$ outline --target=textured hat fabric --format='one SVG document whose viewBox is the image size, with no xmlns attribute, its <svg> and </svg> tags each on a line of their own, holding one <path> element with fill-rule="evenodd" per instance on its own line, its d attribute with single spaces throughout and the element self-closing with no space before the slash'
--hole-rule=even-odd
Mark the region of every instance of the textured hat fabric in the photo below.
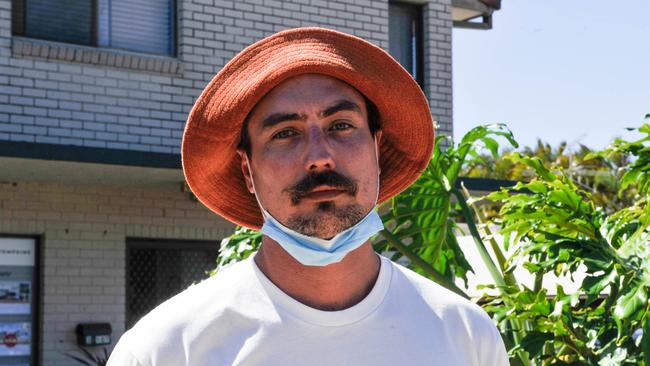
<svg viewBox="0 0 650 366">
<path fill-rule="evenodd" d="M 274 34 L 247 47 L 223 67 L 205 88 L 189 114 L 182 141 L 182 164 L 187 183 L 197 198 L 210 209 L 233 223 L 258 230 L 263 224 L 262 214 L 254 195 L 248 192 L 240 166 L 240 159 L 236 152 L 240 140 L 243 122 L 253 108 L 266 94 L 283 81 L 296 75 L 312 73 L 326 75 L 342 80 L 356 89 L 376 105 L 379 112 L 382 135 L 379 160 L 381 168 L 379 202 L 384 202 L 402 191 L 417 179 L 430 160 L 434 141 L 433 122 L 427 101 L 421 89 L 408 72 L 384 50 L 358 37 L 323 28 L 296 28 Z"/>
</svg>

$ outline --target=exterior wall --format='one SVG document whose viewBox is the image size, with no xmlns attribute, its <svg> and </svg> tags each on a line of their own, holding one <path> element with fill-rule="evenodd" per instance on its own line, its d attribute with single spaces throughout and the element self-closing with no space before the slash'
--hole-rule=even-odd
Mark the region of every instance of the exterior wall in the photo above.
<svg viewBox="0 0 650 366">
<path fill-rule="evenodd" d="M 453 136 L 452 105 L 452 20 L 451 14 L 452 10 L 451 0 L 439 0 L 427 4 L 424 9 L 424 19 L 423 23 L 424 33 L 424 74 L 425 78 L 424 85 L 425 92 L 428 97 L 433 118 L 438 122 L 438 128 L 435 133 Z"/>
<path fill-rule="evenodd" d="M 0 0 L 0 141 L 18 141 L 178 154 L 184 122 L 196 97 L 221 66 L 247 45 L 276 31 L 299 26 L 325 26 L 360 36 L 384 48 L 388 48 L 388 0 L 298 0 L 286 1 L 264 0 L 177 0 L 177 57 L 173 58 L 31 40 L 11 35 L 11 0 Z M 71 363 L 62 353 L 76 350 L 74 328 L 78 322 L 104 321 L 112 323 L 114 340 L 124 332 L 125 303 L 125 237 L 191 240 L 219 240 L 230 232 L 231 226 L 177 190 L 169 188 L 130 188 L 107 186 L 25 182 L 7 183 L 0 166 L 0 233 L 41 236 L 43 281 L 42 286 L 41 348 L 43 365 L 66 365 Z M 451 59 L 451 0 L 432 0 L 424 7 L 425 67 L 425 88 L 434 118 L 440 127 L 437 133 L 452 134 Z"/>
<path fill-rule="evenodd" d="M 313 0 L 277 1 L 269 0 L 228 1 L 214 0 L 179 0 L 177 12 L 178 24 L 178 59 L 142 55 L 114 50 L 65 45 L 49 42 L 38 42 L 25 46 L 32 41 L 11 37 L 11 0 L 0 0 L 0 140 L 23 141 L 171 153 L 178 153 L 184 122 L 195 98 L 220 67 L 247 45 L 276 31 L 296 26 L 324 26 L 359 35 L 386 49 L 388 45 L 388 0 L 359 0 L 337 1 Z M 444 131 L 451 132 L 451 0 L 435 0 L 426 6 L 425 56 L 426 87 L 434 116 Z M 151 68 L 158 72 L 146 72 L 124 68 L 150 61 L 173 63 L 173 67 Z M 57 59 L 61 53 L 70 53 L 73 60 L 75 51 L 87 53 L 79 62 L 68 62 Z M 121 59 L 117 67 L 98 65 L 105 58 Z"/>
<path fill-rule="evenodd" d="M 41 301 L 41 345 L 43 365 L 67 365 L 73 363 L 62 353 L 76 351 L 75 325 L 82 322 L 110 322 L 113 328 L 113 336 L 116 340 L 124 332 L 125 318 L 125 237 L 189 240 L 209 240 L 217 242 L 232 231 L 233 226 L 218 218 L 199 203 L 190 200 L 188 194 L 166 189 L 140 189 L 97 186 L 76 186 L 36 183 L 18 182 L 14 184 L 0 183 L 0 234 L 41 235 L 42 280 Z"/>
</svg>

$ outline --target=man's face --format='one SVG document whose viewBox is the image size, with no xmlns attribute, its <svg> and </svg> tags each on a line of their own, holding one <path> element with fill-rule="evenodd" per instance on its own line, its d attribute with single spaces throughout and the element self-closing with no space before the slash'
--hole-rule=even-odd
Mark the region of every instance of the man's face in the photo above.
<svg viewBox="0 0 650 366">
<path fill-rule="evenodd" d="M 307 235 L 328 239 L 358 222 L 374 207 L 377 194 L 379 171 L 374 140 L 368 126 L 367 113 L 364 96 L 344 82 L 324 75 L 307 74 L 291 78 L 278 85 L 259 102 L 249 116 L 248 131 L 251 149 L 250 162 L 253 182 L 243 152 L 239 151 L 242 158 L 242 169 L 249 191 L 256 194 L 263 207 L 277 220 L 287 227 Z M 380 139 L 382 131 L 377 131 L 376 138 Z"/>
</svg>

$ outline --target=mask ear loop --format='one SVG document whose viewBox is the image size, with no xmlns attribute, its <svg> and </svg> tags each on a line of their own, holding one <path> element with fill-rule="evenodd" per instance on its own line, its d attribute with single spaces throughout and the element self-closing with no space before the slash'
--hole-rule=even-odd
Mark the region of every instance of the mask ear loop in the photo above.
<svg viewBox="0 0 650 366">
<path fill-rule="evenodd" d="M 375 134 L 374 139 L 375 155 L 378 172 L 377 177 L 377 184 L 376 195 L 374 203 L 375 208 L 376 207 L 378 202 L 380 187 L 380 181 L 381 169 L 379 161 L 379 147 L 378 147 L 376 135 Z"/>
<path fill-rule="evenodd" d="M 262 205 L 256 192 L 258 192 L 256 190 L 252 172 L 251 167 L 251 163 L 248 157 L 248 153 L 245 153 L 244 156 L 246 160 L 247 169 L 249 173 L 250 178 L 252 187 L 253 189 L 253 193 L 260 208 L 263 216 L 263 218 L 266 222 L 267 218 L 267 215 L 270 215 L 264 208 Z"/>
</svg>

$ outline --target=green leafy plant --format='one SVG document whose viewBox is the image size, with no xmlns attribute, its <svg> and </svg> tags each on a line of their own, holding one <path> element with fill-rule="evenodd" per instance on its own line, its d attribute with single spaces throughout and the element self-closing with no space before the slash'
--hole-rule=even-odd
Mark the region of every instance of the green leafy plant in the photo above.
<svg viewBox="0 0 650 366">
<path fill-rule="evenodd" d="M 418 180 L 411 186 L 387 203 L 390 208 L 381 216 L 387 229 L 381 232 L 382 239 L 375 242 L 375 249 L 380 252 L 395 252 L 392 259 L 397 260 L 404 255 L 409 259 L 413 269 L 455 291 L 461 293 L 453 284 L 454 277 L 465 279 L 467 272 L 472 270 L 471 266 L 466 260 L 455 236 L 461 231 L 456 223 L 458 217 L 464 218 L 470 225 L 470 231 L 475 231 L 474 220 L 462 194 L 455 184 L 462 167 L 470 160 L 478 158 L 480 151 L 485 150 L 497 157 L 499 145 L 495 138 L 502 137 L 516 147 L 517 143 L 509 130 L 503 123 L 474 127 L 461 140 L 457 146 L 446 136 L 437 137 L 431 162 Z M 496 281 L 504 281 L 497 267 L 492 261 L 477 231 L 476 244 L 491 273 Z M 443 140 L 448 147 L 443 147 Z"/>
<path fill-rule="evenodd" d="M 646 124 L 638 130 L 647 136 L 637 141 L 616 140 L 610 148 L 600 152 L 582 151 L 578 159 L 564 159 L 559 152 L 545 150 L 538 154 L 509 152 L 506 160 L 520 172 L 526 171 L 526 178 L 515 186 L 475 199 L 456 184 L 460 169 L 485 157 L 480 154 L 487 149 L 492 159 L 499 159 L 497 137 L 501 137 L 517 146 L 509 130 L 503 125 L 480 126 L 470 131 L 457 145 L 443 137 L 438 137 L 431 163 L 418 181 L 380 209 L 386 227 L 374 241 L 375 250 L 392 254 L 393 259 L 408 258 L 410 267 L 464 297 L 465 292 L 453 283 L 456 278 L 465 279 L 471 268 L 455 238 L 460 232 L 457 221 L 465 221 L 484 264 L 489 270 L 493 284 L 484 286 L 497 290 L 497 295 L 485 295 L 479 302 L 500 326 L 514 365 L 650 365 L 650 205 L 650 127 Z M 238 228 L 234 235 L 224 240 L 218 268 L 249 256 L 259 245 L 262 236 L 256 231 Z M 552 274 L 573 276 L 579 268 L 584 268 L 587 274 L 577 292 L 569 293 L 559 285 L 552 295 L 542 286 L 544 278 Z M 503 245 L 496 241 L 477 203 L 486 199 L 498 203 L 500 208 L 493 218 L 505 240 Z M 520 266 L 535 275 L 532 287 L 519 284 L 512 273 Z M 575 166 L 595 168 L 601 173 L 586 180 L 575 174 Z M 513 253 L 509 258 L 505 254 L 509 249 Z"/>
<path fill-rule="evenodd" d="M 546 167 L 539 158 L 514 154 L 510 157 L 517 163 L 525 164 L 536 172 L 536 177 L 528 182 L 490 194 L 486 198 L 503 203 L 498 219 L 506 246 L 513 245 L 514 253 L 508 262 L 511 271 L 518 263 L 536 276 L 533 288 L 520 285 L 509 287 L 498 296 L 490 297 L 485 307 L 501 325 L 506 336 L 520 330 L 526 334 L 510 351 L 525 350 L 536 364 L 545 365 L 585 364 L 592 365 L 650 365 L 650 303 L 647 298 L 650 291 L 650 213 L 648 186 L 650 163 L 650 149 L 646 145 L 650 138 L 650 126 L 644 125 L 639 131 L 647 134 L 645 138 L 633 142 L 615 141 L 611 148 L 589 157 L 606 159 L 617 154 L 630 154 L 632 163 L 625 167 L 619 194 L 634 185 L 638 191 L 634 205 L 609 213 L 598 206 L 590 192 L 581 188 L 558 166 Z M 549 274 L 572 275 L 579 267 L 584 267 L 586 275 L 577 293 L 567 293 L 558 284 L 555 295 L 550 295 L 542 286 L 543 278 Z M 512 329 L 515 323 L 525 328 Z M 518 193 L 525 189 L 529 193 Z"/>
<path fill-rule="evenodd" d="M 210 275 L 214 275 L 221 269 L 232 263 L 246 259 L 258 249 L 261 243 L 262 235 L 260 232 L 243 227 L 237 226 L 233 234 L 230 236 L 223 239 L 220 244 L 220 251 L 217 261 L 217 265 Z"/>
<path fill-rule="evenodd" d="M 104 366 L 108 363 L 109 354 L 108 350 L 105 346 L 102 350 L 101 353 L 97 354 L 93 353 L 82 347 L 78 347 L 82 355 L 77 355 L 70 353 L 65 353 L 65 357 L 66 356 L 84 365 L 91 366 Z"/>
</svg>

